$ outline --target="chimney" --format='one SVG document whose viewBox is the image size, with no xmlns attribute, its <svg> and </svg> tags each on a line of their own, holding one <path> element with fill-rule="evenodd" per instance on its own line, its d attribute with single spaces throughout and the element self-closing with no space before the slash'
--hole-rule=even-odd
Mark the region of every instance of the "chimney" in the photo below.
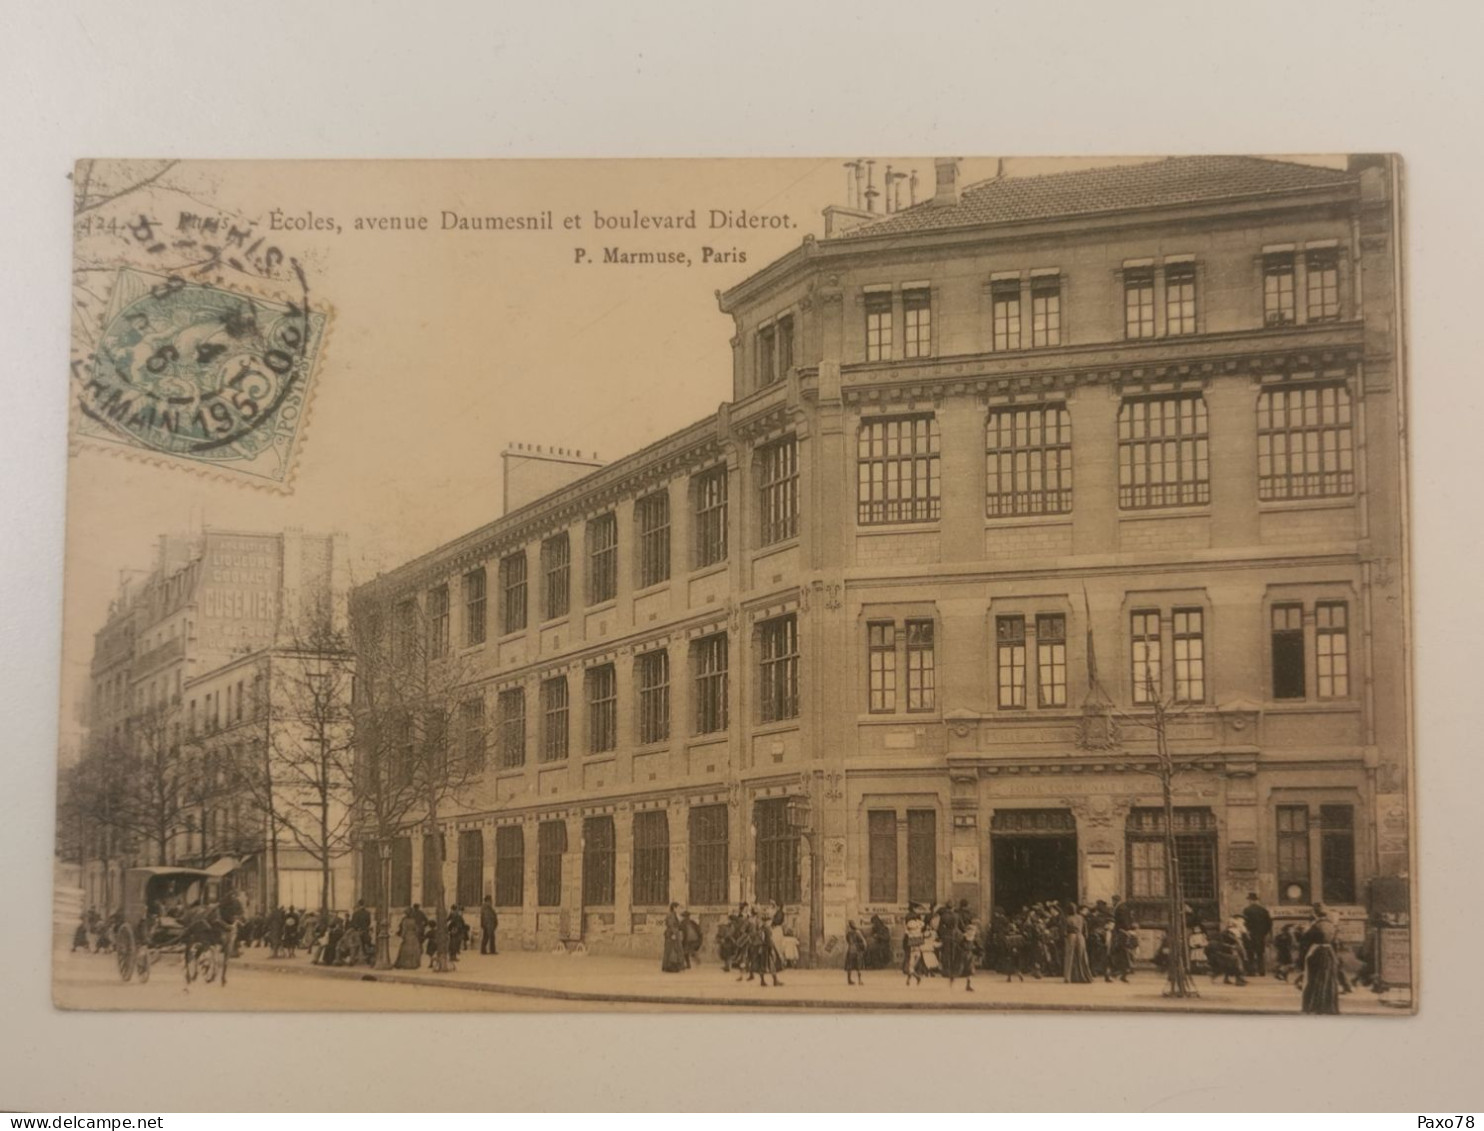
<svg viewBox="0 0 1484 1131">
<path fill-rule="evenodd" d="M 959 158 L 936 158 L 935 162 L 936 188 L 932 203 L 939 206 L 956 206 L 959 202 Z"/>
</svg>

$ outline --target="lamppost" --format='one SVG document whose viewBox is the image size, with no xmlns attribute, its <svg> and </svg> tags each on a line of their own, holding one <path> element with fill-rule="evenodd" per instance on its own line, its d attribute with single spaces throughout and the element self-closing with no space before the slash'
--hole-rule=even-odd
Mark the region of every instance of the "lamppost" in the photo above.
<svg viewBox="0 0 1484 1131">
<path fill-rule="evenodd" d="M 384 837 L 377 841 L 380 873 L 380 895 L 376 911 L 377 919 L 375 933 L 375 965 L 377 969 L 390 969 L 392 964 L 390 950 L 390 889 L 393 849 L 391 840 Z"/>
<path fill-rule="evenodd" d="M 818 958 L 817 940 L 821 930 L 823 884 L 821 862 L 817 841 L 817 832 L 814 828 L 811 798 L 805 793 L 790 795 L 786 803 L 786 816 L 789 829 L 807 842 L 809 853 L 809 899 L 810 919 L 808 937 L 809 966 L 816 967 Z"/>
</svg>

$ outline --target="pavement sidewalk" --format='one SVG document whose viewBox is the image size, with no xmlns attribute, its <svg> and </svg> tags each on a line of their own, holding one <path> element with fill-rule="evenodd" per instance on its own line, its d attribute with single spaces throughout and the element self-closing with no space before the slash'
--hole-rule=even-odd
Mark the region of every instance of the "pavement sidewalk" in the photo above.
<svg viewBox="0 0 1484 1131">
<path fill-rule="evenodd" d="M 488 956 L 465 952 L 452 972 L 327 967 L 310 964 L 306 957 L 271 959 L 261 948 L 251 948 L 237 962 L 254 969 L 313 976 L 428 986 L 569 1001 L 661 1006 L 692 1005 L 774 1009 L 963 1010 L 1091 1010 L 1216 1012 L 1300 1014 L 1300 995 L 1291 983 L 1255 977 L 1243 988 L 1198 977 L 1199 999 L 1165 999 L 1163 978 L 1152 968 L 1139 968 L 1128 983 L 1065 984 L 1060 978 L 1008 983 L 988 971 L 975 976 L 973 992 L 937 977 L 909 987 L 895 970 L 869 971 L 864 986 L 847 986 L 842 970 L 787 970 L 780 975 L 781 986 L 761 988 L 712 962 L 682 973 L 661 973 L 657 962 L 634 958 L 537 952 L 514 952 Z M 1345 1014 L 1408 1016 L 1406 1003 L 1394 1004 L 1361 987 L 1340 1000 Z"/>
</svg>

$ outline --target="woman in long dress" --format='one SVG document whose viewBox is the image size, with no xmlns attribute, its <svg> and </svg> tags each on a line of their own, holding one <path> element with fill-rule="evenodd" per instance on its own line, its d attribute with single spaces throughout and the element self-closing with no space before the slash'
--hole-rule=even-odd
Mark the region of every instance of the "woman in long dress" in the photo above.
<svg viewBox="0 0 1484 1131">
<path fill-rule="evenodd" d="M 401 941 L 395 967 L 401 969 L 419 969 L 421 964 L 422 930 L 419 920 L 415 918 L 409 909 L 404 915 L 399 925 L 398 931 Z"/>
<path fill-rule="evenodd" d="M 678 903 L 671 902 L 665 922 L 662 972 L 678 972 L 685 969 L 685 958 L 683 944 L 683 931 L 678 910 Z"/>
<path fill-rule="evenodd" d="M 1063 932 L 1065 939 L 1064 978 L 1067 983 L 1091 983 L 1092 975 L 1086 944 L 1086 921 L 1075 906 L 1068 902 L 1063 920 Z"/>
<path fill-rule="evenodd" d="M 1304 956 L 1302 962 L 1302 1012 L 1312 1014 L 1339 1014 L 1339 960 L 1336 948 L 1337 926 L 1323 906 L 1315 904 L 1316 919 L 1300 937 L 1300 947 Z"/>
</svg>

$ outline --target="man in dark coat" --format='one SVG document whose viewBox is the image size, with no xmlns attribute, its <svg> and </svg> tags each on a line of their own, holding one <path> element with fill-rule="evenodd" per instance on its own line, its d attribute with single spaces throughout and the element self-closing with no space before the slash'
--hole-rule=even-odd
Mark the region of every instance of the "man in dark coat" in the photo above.
<svg viewBox="0 0 1484 1131">
<path fill-rule="evenodd" d="M 481 954 L 497 955 L 496 935 L 498 924 L 498 917 L 490 895 L 485 895 L 480 911 L 481 937 Z"/>
<path fill-rule="evenodd" d="M 1273 921 L 1270 912 L 1259 900 L 1257 893 L 1248 892 L 1248 903 L 1241 913 L 1247 931 L 1245 972 L 1250 975 L 1266 976 L 1266 944 L 1272 931 Z"/>
</svg>

